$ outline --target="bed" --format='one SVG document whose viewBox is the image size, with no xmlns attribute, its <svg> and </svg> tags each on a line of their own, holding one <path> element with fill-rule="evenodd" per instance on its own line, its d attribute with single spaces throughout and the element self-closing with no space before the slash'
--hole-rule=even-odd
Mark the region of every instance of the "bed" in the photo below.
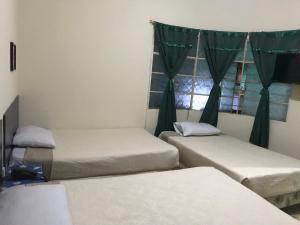
<svg viewBox="0 0 300 225">
<path fill-rule="evenodd" d="M 50 149 L 28 148 L 22 153 L 18 148 L 18 154 L 11 150 L 12 146 L 12 140 L 18 126 L 18 101 L 15 101 L 9 108 L 4 119 L 5 124 L 4 129 L 7 137 L 5 143 L 7 149 L 5 155 L 9 155 L 9 161 L 14 161 L 17 154 L 17 160 L 23 163 L 42 164 L 43 166 L 44 174 L 48 180 L 79 178 L 110 175 L 136 173 L 150 171 L 155 171 L 175 169 L 179 166 L 179 155 L 178 151 L 175 147 L 160 140 L 141 128 L 95 129 L 64 129 L 52 130 L 53 135 L 56 143 L 56 148 L 52 150 Z"/>
<path fill-rule="evenodd" d="M 69 225 L 68 219 L 75 225 L 93 225 L 97 224 L 108 225 L 173 225 L 178 224 L 198 225 L 202 224 L 211 225 L 295 225 L 300 223 L 272 205 L 256 194 L 216 169 L 203 167 L 188 169 L 108 178 L 95 178 L 91 179 L 62 181 L 58 184 L 26 187 L 20 187 L 8 190 L 0 195 L 0 219 L 7 225 L 15 224 L 31 225 L 58 224 L 57 219 L 61 225 Z M 56 196 L 46 196 L 52 188 L 65 189 L 65 198 L 60 191 Z M 52 208 L 45 208 L 47 205 Z M 57 214 L 51 217 L 53 213 Z"/>
<path fill-rule="evenodd" d="M 162 132 L 160 138 L 177 147 L 179 151 L 180 159 L 181 163 L 187 167 L 206 166 L 212 166 L 220 170 L 234 179 L 268 200 L 280 208 L 300 203 L 300 160 L 295 159 L 248 143 L 227 135 L 188 137 L 183 137 L 178 135 L 174 132 Z"/>
<path fill-rule="evenodd" d="M 34 148 L 28 148 L 25 153 L 23 162 L 28 163 L 42 163 L 45 169 L 44 170 L 46 177 L 50 180 L 77 178 L 108 175 L 122 174 L 173 169 L 179 167 L 179 154 L 177 149 L 173 146 L 168 144 L 153 136 L 141 128 L 121 128 L 118 129 L 64 130 L 52 130 L 57 146 L 54 150 L 49 150 Z"/>
</svg>

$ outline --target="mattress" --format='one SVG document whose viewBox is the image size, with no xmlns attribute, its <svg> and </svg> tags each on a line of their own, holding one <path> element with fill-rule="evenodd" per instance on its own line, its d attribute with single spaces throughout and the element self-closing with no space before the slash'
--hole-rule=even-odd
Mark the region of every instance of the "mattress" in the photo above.
<svg viewBox="0 0 300 225">
<path fill-rule="evenodd" d="M 231 177 L 265 198 L 273 198 L 277 196 L 281 196 L 300 191 L 300 160 L 295 159 L 248 143 L 227 135 L 192 137 L 182 137 L 168 132 L 161 135 L 162 139 L 177 147 L 180 153 L 180 160 L 186 167 L 205 166 L 212 166 L 222 171 Z"/>
<path fill-rule="evenodd" d="M 125 176 L 113 178 L 62 181 L 61 184 L 65 185 L 69 207 L 72 219 L 74 225 L 92 225 L 96 224 L 111 225 L 169 225 L 180 224 L 197 225 L 201 224 L 210 225 L 285 225 L 300 224 L 298 222 L 269 203 L 253 192 L 249 190 L 221 172 L 213 168 L 206 168 L 205 167 L 172 171 L 144 174 Z"/>
<path fill-rule="evenodd" d="M 37 186 L 35 187 L 16 187 L 5 190 L 2 192 L 0 192 L 0 225 L 72 225 L 71 219 L 64 186 L 60 185 L 46 185 L 42 187 Z"/>
<path fill-rule="evenodd" d="M 173 169 L 179 167 L 179 154 L 177 149 L 173 146 L 168 144 L 153 136 L 143 129 L 135 128 L 125 128 L 123 129 L 102 129 L 80 130 L 52 130 L 57 147 L 52 151 L 51 157 L 45 153 L 50 150 L 41 149 L 27 149 L 33 154 L 25 154 L 27 163 L 41 163 L 50 162 L 51 166 L 47 166 L 48 170 L 50 167 L 50 180 L 91 177 L 96 176 L 113 175 L 120 174 L 135 173 L 148 171 L 165 170 Z"/>
</svg>

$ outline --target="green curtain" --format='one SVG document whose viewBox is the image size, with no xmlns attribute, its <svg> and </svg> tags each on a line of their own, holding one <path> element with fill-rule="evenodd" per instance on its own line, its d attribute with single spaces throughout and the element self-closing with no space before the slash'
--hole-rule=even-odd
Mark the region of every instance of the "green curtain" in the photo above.
<svg viewBox="0 0 300 225">
<path fill-rule="evenodd" d="M 252 48 L 254 59 L 257 69 L 263 88 L 261 91 L 261 98 L 257 110 L 250 138 L 250 142 L 259 146 L 267 148 L 269 144 L 269 100 L 270 97 L 269 92 L 269 88 L 272 83 L 273 79 L 275 66 L 276 62 L 277 54 L 286 53 L 299 53 L 300 47 L 300 30 L 294 31 L 270 32 L 256 32 L 250 33 L 250 41 Z"/>
<path fill-rule="evenodd" d="M 237 54 L 244 46 L 245 40 L 248 33 L 237 32 L 233 32 L 211 31 L 204 30 L 200 32 L 200 36 L 201 44 L 204 50 L 206 58 L 209 68 L 214 84 L 209 96 L 209 98 L 204 109 L 201 117 L 200 122 L 208 123 L 214 126 L 217 126 L 218 120 L 219 101 L 221 94 L 221 90 L 220 83 L 223 79 L 230 66 L 234 60 Z"/>
<path fill-rule="evenodd" d="M 165 89 L 160 107 L 157 125 L 155 132 L 156 137 L 163 131 L 174 130 L 173 123 L 176 122 L 176 109 L 175 100 L 174 85 L 173 80 L 177 73 L 178 73 L 184 62 L 190 49 L 197 38 L 199 30 L 180 27 L 168 25 L 156 22 L 154 25 L 155 35 L 155 40 L 158 46 L 160 55 L 162 59 L 166 75 L 168 77 L 168 81 Z"/>
</svg>

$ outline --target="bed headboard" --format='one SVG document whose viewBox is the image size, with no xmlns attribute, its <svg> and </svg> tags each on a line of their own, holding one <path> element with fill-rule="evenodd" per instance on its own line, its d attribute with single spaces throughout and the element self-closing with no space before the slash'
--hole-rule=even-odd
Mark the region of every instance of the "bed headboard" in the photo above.
<svg viewBox="0 0 300 225">
<path fill-rule="evenodd" d="M 0 154 L 1 152 L 0 157 L 0 180 L 3 177 L 4 173 L 4 165 L 3 154 L 4 150 L 3 152 L 4 147 L 3 142 L 3 121 L 1 117 L 0 124 L 0 138 L 1 136 L 0 141 Z"/>
<path fill-rule="evenodd" d="M 19 125 L 19 97 L 17 96 L 4 114 L 2 124 L 3 122 L 3 133 L 1 137 L 2 137 L 3 154 L 2 156 L 4 164 L 4 168 L 7 168 L 9 161 L 9 160 L 13 147 L 12 142 L 13 144 L 13 138 Z"/>
</svg>

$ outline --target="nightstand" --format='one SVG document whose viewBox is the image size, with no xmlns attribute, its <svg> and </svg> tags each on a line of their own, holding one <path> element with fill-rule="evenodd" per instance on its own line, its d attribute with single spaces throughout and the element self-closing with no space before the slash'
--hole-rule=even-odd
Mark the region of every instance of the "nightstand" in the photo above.
<svg viewBox="0 0 300 225">
<path fill-rule="evenodd" d="M 8 169 L 7 174 L 0 182 L 0 186 L 2 189 L 6 189 L 14 186 L 30 184 L 38 183 L 42 183 L 45 182 L 45 179 L 43 174 L 42 165 L 36 164 L 22 164 L 18 165 L 15 165 L 12 167 Z M 25 169 L 29 171 L 34 172 L 37 174 L 34 178 L 30 179 L 13 179 L 11 176 L 11 171 L 14 169 Z"/>
</svg>

